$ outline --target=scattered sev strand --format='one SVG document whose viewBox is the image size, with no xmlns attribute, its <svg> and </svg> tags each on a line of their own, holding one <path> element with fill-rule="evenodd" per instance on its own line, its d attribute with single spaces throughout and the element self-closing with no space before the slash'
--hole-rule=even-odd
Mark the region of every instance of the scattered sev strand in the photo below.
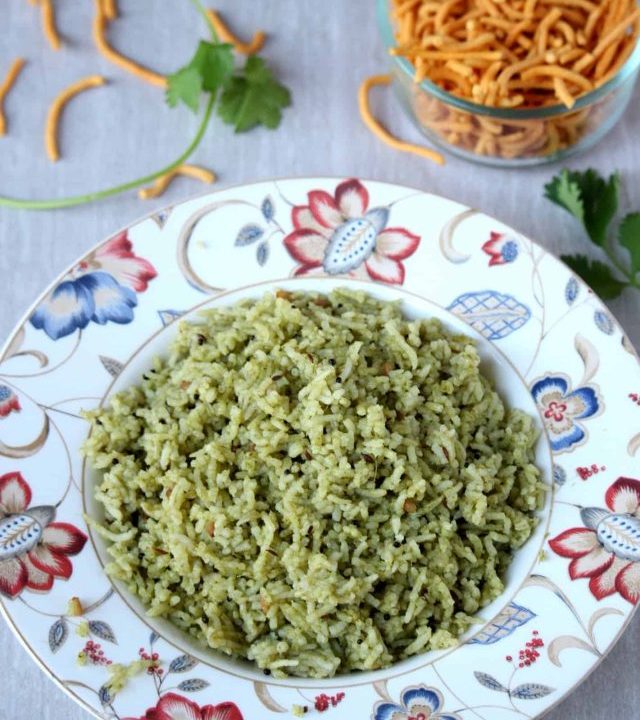
<svg viewBox="0 0 640 720">
<path fill-rule="evenodd" d="M 41 14 L 43 30 L 44 34 L 53 50 L 58 51 L 61 47 L 61 39 L 56 26 L 55 13 L 52 0 L 35 0 L 35 2 L 31 2 L 32 5 L 39 4 L 41 9 Z"/>
<path fill-rule="evenodd" d="M 153 85 L 165 88 L 167 83 L 164 76 L 139 64 L 130 58 L 123 55 L 111 47 L 106 39 L 107 17 L 103 9 L 103 5 L 101 0 L 96 0 L 96 12 L 93 23 L 93 37 L 95 45 L 101 54 L 108 60 L 122 69 Z"/>
<path fill-rule="evenodd" d="M 232 33 L 219 14 L 219 13 L 212 9 L 208 9 L 206 12 L 215 31 L 220 41 L 226 43 L 230 43 L 238 53 L 246 55 L 252 55 L 258 53 L 263 47 L 266 37 L 265 33 L 261 30 L 257 31 L 249 43 L 245 43 Z"/>
<path fill-rule="evenodd" d="M 4 112 L 4 99 L 15 84 L 18 77 L 24 66 L 26 61 L 22 58 L 16 58 L 13 62 L 4 80 L 0 85 L 0 136 L 6 135 L 7 125 L 6 118 Z"/>
<path fill-rule="evenodd" d="M 116 0 L 101 0 L 102 11 L 106 19 L 110 21 L 115 20 L 118 16 L 118 10 Z"/>
<path fill-rule="evenodd" d="M 45 129 L 45 144 L 47 155 L 52 162 L 56 162 L 60 157 L 58 142 L 58 130 L 59 122 L 62 111 L 67 103 L 74 97 L 80 93 L 88 89 L 104 85 L 106 81 L 101 75 L 93 75 L 84 78 L 71 85 L 60 93 L 54 100 L 50 107 L 47 117 Z"/>
<path fill-rule="evenodd" d="M 206 184 L 213 184 L 216 180 L 215 174 L 211 171 L 205 168 L 195 165 L 187 164 L 183 164 L 172 171 L 160 177 L 150 186 L 139 190 L 138 195 L 140 199 L 145 200 L 158 197 L 164 193 L 176 176 L 185 176 L 197 179 Z"/>
<path fill-rule="evenodd" d="M 372 76 L 364 80 L 360 86 L 358 100 L 361 118 L 370 131 L 384 143 L 397 150 L 415 154 L 430 160 L 440 165 L 444 165 L 445 161 L 443 156 L 439 153 L 430 149 L 400 140 L 395 137 L 373 116 L 369 103 L 369 93 L 372 87 L 380 85 L 388 85 L 393 81 L 389 74 Z"/>
</svg>

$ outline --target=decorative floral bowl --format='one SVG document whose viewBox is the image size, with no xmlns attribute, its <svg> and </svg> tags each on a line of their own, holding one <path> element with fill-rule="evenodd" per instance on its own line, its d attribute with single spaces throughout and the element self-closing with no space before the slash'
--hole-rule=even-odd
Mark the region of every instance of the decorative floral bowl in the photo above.
<svg viewBox="0 0 640 720">
<path fill-rule="evenodd" d="M 493 219 L 447 200 L 403 187 L 355 180 L 301 179 L 234 187 L 177 205 L 129 227 L 92 250 L 48 288 L 11 337 L 0 359 L 0 606 L 5 617 L 30 653 L 60 686 L 98 717 L 132 720 L 243 720 L 299 714 L 379 720 L 506 720 L 538 717 L 568 694 L 603 657 L 629 621 L 640 596 L 640 474 L 636 468 L 640 442 L 640 370 L 635 353 L 616 322 L 592 292 L 564 266 L 531 241 Z M 327 288 L 350 283 L 383 298 L 401 298 L 408 313 L 439 316 L 447 325 L 477 337 L 486 368 L 510 403 L 538 413 L 544 434 L 537 459 L 553 486 L 538 532 L 514 559 L 503 596 L 481 613 L 481 620 L 456 648 L 415 658 L 382 671 L 341 676 L 327 681 L 277 680 L 200 648 L 169 625 L 149 620 L 135 599 L 104 575 L 103 548 L 88 530 L 82 511 L 93 514 L 92 479 L 78 450 L 89 429 L 79 412 L 97 405 L 113 391 L 132 382 L 175 331 L 175 320 L 206 304 L 231 302 L 271 287 Z M 345 238 L 357 232 L 361 240 L 355 253 L 346 251 Z"/>
</svg>

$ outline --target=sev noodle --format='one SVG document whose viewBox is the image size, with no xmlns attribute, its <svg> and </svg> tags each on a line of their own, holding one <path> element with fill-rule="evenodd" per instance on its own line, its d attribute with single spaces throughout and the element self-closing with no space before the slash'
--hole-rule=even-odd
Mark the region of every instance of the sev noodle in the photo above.
<svg viewBox="0 0 640 720">
<path fill-rule="evenodd" d="M 71 85 L 60 93 L 54 100 L 50 107 L 47 117 L 45 132 L 45 145 L 48 157 L 52 162 L 56 162 L 60 157 L 58 141 L 58 128 L 61 113 L 67 103 L 74 97 L 80 93 L 88 89 L 104 85 L 106 81 L 102 76 L 97 75 L 93 75 L 84 78 Z"/>
<path fill-rule="evenodd" d="M 169 186 L 175 177 L 180 176 L 186 176 L 197 179 L 206 184 L 213 184 L 216 179 L 215 173 L 205 168 L 199 166 L 188 164 L 183 164 L 172 171 L 161 176 L 150 187 L 139 189 L 138 194 L 139 198 L 145 200 L 161 196 Z"/>
<path fill-rule="evenodd" d="M 101 0 L 96 0 L 96 12 L 93 23 L 93 36 L 94 42 L 98 50 L 106 59 L 128 72 L 153 85 L 165 88 L 167 83 L 165 76 L 141 65 L 130 58 L 123 55 L 111 47 L 106 38 L 107 16 L 104 10 Z"/>
<path fill-rule="evenodd" d="M 55 20 L 55 14 L 52 2 L 52 0 L 40 0 L 43 26 L 44 33 L 52 49 L 56 51 L 60 49 L 61 45 L 61 40 L 57 28 Z"/>
<path fill-rule="evenodd" d="M 245 43 L 232 33 L 219 14 L 214 9 L 209 9 L 207 12 L 208 17 L 220 41 L 231 44 L 238 53 L 246 55 L 252 55 L 257 53 L 262 49 L 267 35 L 262 30 L 256 31 L 250 43 Z"/>
<path fill-rule="evenodd" d="M 447 92 L 471 102 L 493 108 L 531 109 L 564 106 L 568 112 L 543 120 L 493 119 L 495 126 L 490 133 L 476 114 L 456 109 L 434 97 L 429 97 L 416 86 L 411 101 L 419 121 L 426 129 L 475 153 L 501 156 L 544 155 L 561 150 L 578 141 L 599 123 L 599 118 L 606 110 L 606 100 L 590 109 L 570 112 L 582 95 L 600 87 L 616 75 L 636 47 L 640 33 L 640 8 L 635 0 L 508 0 L 389 0 L 396 31 L 397 47 L 390 48 L 390 54 L 404 57 L 413 64 L 416 84 L 428 79 Z M 466 131 L 451 130 L 466 122 L 472 127 Z"/>
<path fill-rule="evenodd" d="M 412 153 L 424 157 L 440 165 L 444 165 L 444 157 L 439 153 L 424 147 L 401 141 L 393 136 L 372 114 L 369 104 L 369 92 L 372 87 L 378 85 L 389 85 L 391 81 L 391 75 L 377 75 L 365 79 L 360 86 L 358 98 L 359 109 L 362 120 L 372 133 L 386 144 L 397 150 Z"/>
<path fill-rule="evenodd" d="M 102 11 L 105 17 L 110 21 L 115 19 L 119 16 L 116 0 L 102 0 Z"/>
<path fill-rule="evenodd" d="M 5 135 L 7 126 L 6 119 L 4 112 L 4 101 L 7 95 L 14 85 L 19 75 L 25 64 L 25 60 L 22 58 L 17 58 L 12 64 L 4 80 L 0 85 L 0 136 Z"/>
</svg>

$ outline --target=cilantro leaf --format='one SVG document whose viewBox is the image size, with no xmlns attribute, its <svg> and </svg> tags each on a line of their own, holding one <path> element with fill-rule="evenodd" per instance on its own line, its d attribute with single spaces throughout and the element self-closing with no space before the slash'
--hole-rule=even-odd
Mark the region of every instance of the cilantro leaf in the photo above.
<svg viewBox="0 0 640 720">
<path fill-rule="evenodd" d="M 608 228 L 616 213 L 618 206 L 619 176 L 616 172 L 606 180 L 600 176 L 597 171 L 590 169 L 584 172 L 576 171 L 572 172 L 565 169 L 560 176 L 556 176 L 545 188 L 545 194 L 548 199 L 566 209 L 583 224 L 592 242 L 601 247 L 605 246 Z"/>
<path fill-rule="evenodd" d="M 240 74 L 231 78 L 223 89 L 217 112 L 224 122 L 233 125 L 237 133 L 246 131 L 260 124 L 274 130 L 281 122 L 282 109 L 290 105 L 291 100 L 289 90 L 278 82 L 264 60 L 256 56 L 250 56 Z"/>
<path fill-rule="evenodd" d="M 633 278 L 640 270 L 640 212 L 628 214 L 623 220 L 619 228 L 618 234 L 620 244 L 628 250 L 631 258 L 631 277 Z"/>
<path fill-rule="evenodd" d="M 611 267 L 597 260 L 592 260 L 582 255 L 564 255 L 560 258 L 589 285 L 601 298 L 606 300 L 618 297 L 628 285 L 628 283 L 620 281 L 613 275 Z"/>
<path fill-rule="evenodd" d="M 198 69 L 194 67 L 187 66 L 168 76 L 167 80 L 166 101 L 169 106 L 173 108 L 177 106 L 181 101 L 194 112 L 198 111 L 200 97 L 202 92 L 202 77 Z"/>
<path fill-rule="evenodd" d="M 545 192 L 545 197 L 566 210 L 575 217 L 582 223 L 584 222 L 584 207 L 579 187 L 577 184 L 570 181 L 570 173 L 565 168 L 560 175 L 554 176 L 551 182 L 544 186 Z"/>
<path fill-rule="evenodd" d="M 167 78 L 167 88 L 166 99 L 168 104 L 173 108 L 181 101 L 196 113 L 198 109 L 200 96 L 203 91 L 214 93 L 229 80 L 233 72 L 234 63 L 232 46 L 228 44 L 201 41 L 191 61 L 185 66 Z"/>
</svg>

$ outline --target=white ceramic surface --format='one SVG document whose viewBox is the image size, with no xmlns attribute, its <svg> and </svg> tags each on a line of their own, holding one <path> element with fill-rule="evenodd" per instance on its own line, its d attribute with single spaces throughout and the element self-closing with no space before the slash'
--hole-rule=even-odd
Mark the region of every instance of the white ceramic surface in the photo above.
<svg viewBox="0 0 640 720">
<path fill-rule="evenodd" d="M 158 719 L 236 720 L 289 714 L 296 703 L 338 718 L 368 717 L 383 720 L 537 717 L 571 690 L 609 648 L 630 617 L 640 594 L 640 483 L 636 453 L 640 447 L 638 412 L 639 363 L 616 322 L 596 297 L 568 269 L 534 243 L 495 220 L 447 200 L 396 185 L 323 178 L 258 183 L 198 198 L 157 214 L 117 234 L 82 259 L 50 287 L 7 343 L 0 369 L 0 530 L 17 527 L 0 564 L 0 600 L 5 616 L 36 659 L 71 694 L 101 717 Z M 501 389 L 524 401 L 523 382 L 538 409 L 553 453 L 551 508 L 538 533 L 518 556 L 507 591 L 486 615 L 487 622 L 451 652 L 427 655 L 378 673 L 318 681 L 277 681 L 211 657 L 165 627 L 151 628 L 104 574 L 82 516 L 83 465 L 78 449 L 88 430 L 78 412 L 98 404 L 114 383 L 125 382 L 149 359 L 145 351 L 127 367 L 139 348 L 160 331 L 152 350 L 160 350 L 175 320 L 202 303 L 231 301 L 222 291 L 272 281 L 316 287 L 345 283 L 348 278 L 378 294 L 406 298 L 421 313 L 443 308 L 446 323 L 468 322 L 467 332 L 479 334 L 491 368 L 507 359 L 519 375 Z M 332 268 L 328 239 L 359 223 L 367 232 L 367 245 L 336 280 L 325 280 Z M 117 693 L 111 687 L 108 662 L 128 664 L 137 658 L 141 649 L 156 658 L 150 671 L 134 677 Z M 71 596 L 80 596 L 86 612 L 81 619 L 69 615 L 66 605 Z M 83 650 L 85 665 L 76 661 Z"/>
</svg>

